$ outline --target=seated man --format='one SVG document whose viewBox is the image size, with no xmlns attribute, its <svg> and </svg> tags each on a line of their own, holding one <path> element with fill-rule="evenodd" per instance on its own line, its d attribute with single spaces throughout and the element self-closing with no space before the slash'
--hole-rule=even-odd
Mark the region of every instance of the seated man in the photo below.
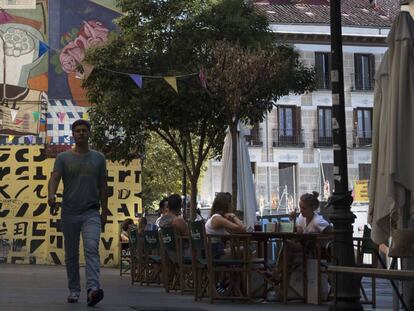
<svg viewBox="0 0 414 311">
<path fill-rule="evenodd" d="M 184 236 L 188 236 L 189 232 L 187 224 L 183 217 L 181 215 L 181 209 L 182 201 L 180 195 L 176 194 L 172 194 L 168 199 L 167 205 L 164 209 L 164 213 L 160 218 L 158 223 L 160 228 L 167 227 L 171 227 L 176 228 L 179 235 Z"/>
</svg>

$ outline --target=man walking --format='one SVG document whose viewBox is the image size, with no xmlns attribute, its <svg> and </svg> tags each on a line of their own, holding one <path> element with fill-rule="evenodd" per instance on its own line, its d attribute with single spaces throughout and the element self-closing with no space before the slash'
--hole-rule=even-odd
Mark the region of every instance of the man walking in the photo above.
<svg viewBox="0 0 414 311">
<path fill-rule="evenodd" d="M 79 300 L 80 290 L 79 259 L 79 251 L 80 233 L 82 236 L 86 266 L 87 306 L 94 306 L 104 297 L 104 293 L 99 284 L 100 263 L 99 252 L 99 246 L 101 227 L 105 225 L 107 217 L 110 213 L 108 209 L 107 179 L 106 164 L 104 155 L 96 151 L 89 149 L 90 123 L 85 120 L 76 120 L 72 126 L 72 132 L 75 142 L 75 147 L 71 150 L 57 154 L 53 170 L 48 185 L 48 202 L 51 208 L 55 208 L 56 202 L 56 192 L 61 178 L 64 186 L 63 194 L 61 220 L 64 239 L 65 257 L 69 291 L 67 303 L 75 303 Z M 102 207 L 101 216 L 98 210 Z"/>
</svg>

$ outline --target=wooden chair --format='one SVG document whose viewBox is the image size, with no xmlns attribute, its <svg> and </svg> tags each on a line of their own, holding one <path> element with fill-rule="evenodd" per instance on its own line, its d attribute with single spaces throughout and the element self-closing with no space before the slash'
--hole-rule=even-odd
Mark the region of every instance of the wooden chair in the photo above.
<svg viewBox="0 0 414 311">
<path fill-rule="evenodd" d="M 187 238 L 179 236 L 176 230 L 171 227 L 165 227 L 160 229 L 161 247 L 161 252 L 164 286 L 167 293 L 171 290 L 181 290 L 182 295 L 187 290 L 193 291 L 193 282 L 191 258 L 184 255 L 183 251 L 185 242 Z"/>
<path fill-rule="evenodd" d="M 129 241 L 130 257 L 130 261 L 131 265 L 130 269 L 131 275 L 131 282 L 132 284 L 136 282 L 141 282 L 143 273 L 142 255 L 143 247 L 143 238 L 138 235 L 138 229 L 136 225 L 131 225 L 128 230 Z"/>
<path fill-rule="evenodd" d="M 151 284 L 161 284 L 162 278 L 162 265 L 160 253 L 160 247 L 158 231 L 155 230 L 144 231 L 143 237 L 144 245 L 142 255 L 142 268 L 143 274 L 141 280 L 141 285 L 145 283 L 149 286 Z"/>
<path fill-rule="evenodd" d="M 206 235 L 204 225 L 204 221 L 196 221 L 194 222 L 189 222 L 191 244 L 193 260 L 193 272 L 195 283 L 195 288 L 194 292 L 195 300 L 202 299 L 208 292 L 212 304 L 216 299 L 239 300 L 251 300 L 251 277 L 253 261 L 251 260 L 250 241 L 250 234 L 239 234 L 222 236 L 218 235 Z M 212 249 L 212 241 L 215 239 L 225 238 L 227 241 L 232 257 L 231 259 L 217 259 L 213 258 Z M 225 293 L 218 293 L 216 286 L 219 280 L 224 280 L 226 283 Z"/>
<path fill-rule="evenodd" d="M 379 246 L 374 243 L 371 239 L 371 231 L 369 227 L 365 225 L 362 238 L 354 238 L 354 244 L 356 247 L 356 266 L 363 268 L 378 268 L 379 264 L 380 257 L 379 252 Z M 374 309 L 376 306 L 376 279 L 373 275 L 371 278 L 371 298 L 370 300 L 361 282 L 361 291 L 363 299 L 361 302 L 365 304 L 371 304 Z M 364 262 L 364 255 L 370 255 L 371 259 L 371 263 Z M 386 269 L 386 266 L 382 267 Z"/>
<path fill-rule="evenodd" d="M 305 282 L 306 278 L 306 253 L 303 251 L 295 255 L 301 254 L 300 258 L 292 255 L 292 247 L 300 244 L 285 240 L 281 240 L 277 243 L 279 249 L 276 264 L 282 268 L 281 275 L 274 280 L 274 289 L 280 296 L 282 301 L 286 303 L 289 298 L 289 291 L 298 299 L 306 299 L 306 286 Z M 281 221 L 278 224 L 278 232 L 285 232 L 290 233 L 294 231 L 294 223 L 290 221 L 289 222 Z M 302 273 L 301 279 L 302 281 L 302 293 L 292 286 L 291 282 L 291 278 L 294 273 Z"/>
<path fill-rule="evenodd" d="M 120 249 L 119 256 L 119 260 L 120 276 L 124 275 L 125 274 L 130 274 L 131 259 L 129 246 L 129 242 L 121 242 L 120 240 L 119 251 Z"/>
</svg>

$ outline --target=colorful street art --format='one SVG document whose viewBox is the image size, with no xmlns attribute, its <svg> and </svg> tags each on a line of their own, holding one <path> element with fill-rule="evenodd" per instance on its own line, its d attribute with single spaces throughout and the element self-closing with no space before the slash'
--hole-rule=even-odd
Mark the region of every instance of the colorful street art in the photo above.
<svg viewBox="0 0 414 311">
<path fill-rule="evenodd" d="M 85 91 L 81 88 L 82 80 L 77 77 L 77 73 L 76 66 L 82 62 L 85 56 L 85 52 L 90 48 L 104 44 L 108 37 L 111 31 L 115 30 L 114 20 L 120 14 L 110 8 L 115 8 L 115 1 L 95 1 L 73 0 L 71 1 L 53 1 L 49 3 L 50 29 L 54 31 L 49 34 L 49 43 L 52 50 L 50 54 L 49 77 L 49 98 L 54 99 L 72 99 L 77 105 L 84 106 L 88 106 Z"/>
<path fill-rule="evenodd" d="M 0 146 L 0 262 L 35 264 L 64 264 L 63 239 L 61 229 L 60 212 L 52 214 L 47 204 L 47 186 L 48 178 L 53 167 L 54 159 L 49 159 L 45 157 L 44 149 L 39 146 Z M 120 223 L 126 218 L 133 218 L 137 213 L 141 213 L 141 174 L 139 162 L 135 160 L 130 166 L 126 167 L 118 163 L 108 162 L 109 208 L 112 214 L 102 234 L 100 246 L 101 264 L 108 266 L 118 265 L 119 255 L 119 243 Z M 58 202 L 61 197 L 62 186 L 58 192 Z M 83 256 L 80 261 L 84 263 Z"/>
<path fill-rule="evenodd" d="M 0 39 L 2 43 L 0 47 L 0 56 L 2 60 L 0 67 L 0 94 L 1 98 L 0 117 L 0 134 L 7 135 L 35 135 L 39 137 L 45 136 L 45 113 L 47 106 L 47 82 L 48 56 L 39 52 L 41 46 L 47 39 L 47 7 L 45 1 L 34 2 L 28 1 L 9 1 L 9 8 L 15 8 L 3 13 L 0 20 Z M 35 9 L 26 9 L 33 6 Z"/>
<path fill-rule="evenodd" d="M 74 144 L 71 139 L 70 126 L 78 118 L 88 119 L 87 109 L 90 105 L 86 98 L 86 91 L 81 87 L 82 80 L 76 66 L 82 64 L 86 51 L 90 48 L 105 44 L 111 32 L 115 30 L 114 19 L 120 15 L 115 0 L 75 0 L 67 1 L 27 0 L 8 1 L 8 9 L 0 12 L 0 39 L 5 41 L 5 50 L 0 46 L 0 60 L 5 54 L 6 65 L 4 70 L 2 60 L 0 63 L 0 129 L 0 145 L 42 144 L 65 145 Z M 39 55 L 42 43 L 49 45 L 48 53 Z M 26 111 L 16 116 L 15 110 L 23 110 L 24 105 Z M 28 127 L 28 115 L 35 116 Z M 24 127 L 22 120 L 26 112 Z M 31 108 L 27 106 L 30 102 Z"/>
<path fill-rule="evenodd" d="M 70 126 L 77 119 L 88 119 L 88 106 L 85 90 L 81 88 L 82 80 L 76 68 L 83 62 L 87 49 L 104 44 L 115 29 L 114 19 L 120 15 L 115 0 L 73 0 L 69 1 L 27 0 L 0 0 L 0 186 L 0 262 L 40 264 L 63 264 L 63 239 L 61 231 L 59 214 L 51 214 L 46 202 L 47 182 L 54 160 L 48 157 L 69 148 L 74 144 Z M 109 204 L 112 214 L 102 236 L 100 248 L 102 265 L 116 265 L 118 261 L 119 222 L 141 211 L 141 198 L 140 168 L 138 159 L 128 167 L 108 161 L 108 168 L 110 192 Z"/>
</svg>

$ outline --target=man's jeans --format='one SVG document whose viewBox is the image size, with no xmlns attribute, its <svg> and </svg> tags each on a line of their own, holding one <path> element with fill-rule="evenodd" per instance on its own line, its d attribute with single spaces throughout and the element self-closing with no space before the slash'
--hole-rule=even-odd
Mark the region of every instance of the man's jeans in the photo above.
<svg viewBox="0 0 414 311">
<path fill-rule="evenodd" d="M 64 237 L 65 259 L 68 281 L 69 291 L 80 292 L 79 258 L 79 253 L 80 233 L 82 233 L 82 237 L 86 264 L 85 270 L 87 279 L 86 286 L 87 289 L 96 288 L 100 288 L 99 279 L 100 269 L 99 246 L 101 227 L 101 223 L 100 214 L 98 209 L 91 209 L 80 215 L 62 215 L 62 229 Z"/>
</svg>

